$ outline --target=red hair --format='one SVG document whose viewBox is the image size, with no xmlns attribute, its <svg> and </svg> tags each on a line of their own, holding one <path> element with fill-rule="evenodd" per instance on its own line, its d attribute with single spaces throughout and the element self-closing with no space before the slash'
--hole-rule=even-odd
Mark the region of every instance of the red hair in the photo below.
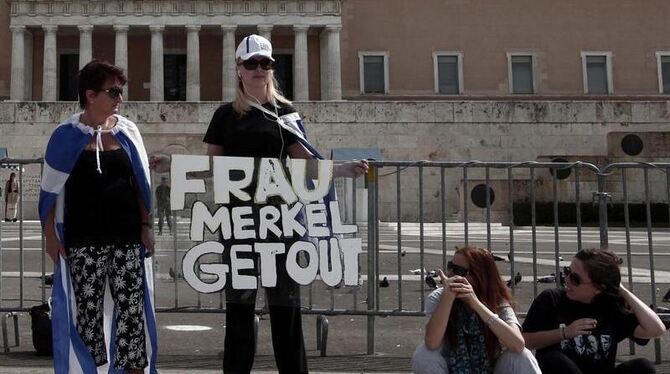
<svg viewBox="0 0 670 374">
<path fill-rule="evenodd" d="M 496 314 L 500 305 L 506 303 L 514 307 L 511 295 L 509 290 L 503 282 L 501 276 L 491 252 L 485 249 L 473 246 L 469 246 L 457 250 L 454 254 L 460 254 L 465 257 L 469 267 L 468 279 L 472 286 L 475 293 L 480 301 Z M 492 360 L 497 356 L 500 350 L 499 340 L 492 331 L 483 323 L 487 352 L 489 359 Z M 452 310 L 447 327 L 446 337 L 453 346 L 455 344 L 456 334 L 456 328 L 454 318 L 455 314 Z"/>
</svg>

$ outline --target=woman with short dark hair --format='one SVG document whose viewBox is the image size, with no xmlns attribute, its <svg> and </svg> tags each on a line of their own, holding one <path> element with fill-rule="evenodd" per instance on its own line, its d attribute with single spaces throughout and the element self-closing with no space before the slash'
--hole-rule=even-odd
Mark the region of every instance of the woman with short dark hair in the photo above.
<svg viewBox="0 0 670 374">
<path fill-rule="evenodd" d="M 54 340 L 54 368 L 57 373 L 76 372 L 93 373 L 107 366 L 130 373 L 155 372 L 156 338 L 151 261 L 146 260 L 155 250 L 152 230 L 150 177 L 147 156 L 139 130 L 134 123 L 118 114 L 122 99 L 122 87 L 127 81 L 121 68 L 95 59 L 83 67 L 79 74 L 79 103 L 83 111 L 72 116 L 54 130 L 46 149 L 39 206 L 40 216 L 46 239 L 47 252 L 56 263 L 52 300 L 52 325 Z M 111 326 L 111 332 L 103 327 Z"/>
<path fill-rule="evenodd" d="M 523 325 L 523 335 L 529 348 L 537 350 L 537 358 L 541 368 L 545 374 L 633 373 L 637 374 L 656 373 L 653 364 L 645 358 L 632 359 L 615 367 L 617 344 L 628 337 L 640 344 L 646 344 L 649 339 L 659 337 L 665 333 L 665 328 L 661 320 L 648 306 L 622 285 L 619 266 L 622 262 L 614 253 L 604 250 L 586 249 L 578 252 L 572 260 L 571 265 L 565 268 L 565 289 L 548 289 L 539 294 L 531 305 Z"/>
</svg>

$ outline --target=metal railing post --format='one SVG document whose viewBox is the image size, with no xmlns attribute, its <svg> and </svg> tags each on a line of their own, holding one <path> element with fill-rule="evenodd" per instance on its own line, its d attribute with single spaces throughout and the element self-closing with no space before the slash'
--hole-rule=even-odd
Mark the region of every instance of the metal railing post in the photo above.
<svg viewBox="0 0 670 374">
<path fill-rule="evenodd" d="M 367 307 L 368 311 L 374 311 L 376 307 L 376 286 L 375 282 L 376 278 L 375 254 L 377 245 L 376 241 L 377 221 L 375 205 L 376 199 L 375 195 L 376 189 L 376 177 L 377 169 L 375 165 L 370 164 L 366 179 L 366 186 L 368 190 L 368 235 L 367 250 L 368 284 Z M 367 354 L 374 354 L 375 350 L 375 315 L 368 315 L 367 320 Z"/>
<path fill-rule="evenodd" d="M 599 217 L 600 239 L 600 245 L 601 249 L 608 249 L 608 227 L 607 206 L 609 194 L 604 191 L 605 187 L 605 177 L 606 177 L 603 173 L 599 172 L 598 175 L 598 192 L 597 192 L 599 208 Z"/>
</svg>

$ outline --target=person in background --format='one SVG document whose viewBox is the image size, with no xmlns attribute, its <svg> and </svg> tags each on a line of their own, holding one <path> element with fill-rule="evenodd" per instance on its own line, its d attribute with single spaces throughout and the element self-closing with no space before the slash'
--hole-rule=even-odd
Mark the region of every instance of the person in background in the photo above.
<svg viewBox="0 0 670 374">
<path fill-rule="evenodd" d="M 5 185 L 4 196 L 5 207 L 4 218 L 6 222 L 17 222 L 16 214 L 17 216 L 17 207 L 20 196 L 19 182 L 16 179 L 16 173 L 12 172 L 8 180 Z"/>
<path fill-rule="evenodd" d="M 160 185 L 156 188 L 155 193 L 156 205 L 157 209 L 158 225 L 159 235 L 163 235 L 162 234 L 164 219 L 167 221 L 167 225 L 170 233 L 172 233 L 172 226 L 170 206 L 170 187 L 167 183 L 167 177 L 161 177 L 161 181 Z"/>
<path fill-rule="evenodd" d="M 642 301 L 622 285 L 619 265 L 623 262 L 613 253 L 605 250 L 586 249 L 578 251 L 569 267 L 565 268 L 565 289 L 547 289 L 535 297 L 523 325 L 523 335 L 529 348 L 537 350 L 536 355 L 542 371 L 546 374 L 593 374 L 597 373 L 636 374 L 656 373 L 654 366 L 649 360 L 640 357 L 615 365 L 618 343 L 629 337 L 639 344 L 646 344 L 649 339 L 662 336 L 666 330 L 660 318 Z"/>
<path fill-rule="evenodd" d="M 512 304 L 512 298 L 501 278 L 492 254 L 486 249 L 469 246 L 457 250 L 452 260 L 448 262 L 446 275 L 442 270 L 438 270 L 442 286 L 430 294 L 426 302 L 425 310 L 428 320 L 425 329 L 424 343 L 418 347 L 412 359 L 412 368 L 415 374 L 455 374 L 488 373 L 530 374 L 541 373 L 536 360 L 530 351 L 524 347 L 524 340 Z"/>
</svg>

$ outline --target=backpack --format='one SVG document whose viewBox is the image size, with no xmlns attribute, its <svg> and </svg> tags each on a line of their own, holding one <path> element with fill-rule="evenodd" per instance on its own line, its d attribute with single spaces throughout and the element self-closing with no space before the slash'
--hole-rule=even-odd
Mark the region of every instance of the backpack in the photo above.
<svg viewBox="0 0 670 374">
<path fill-rule="evenodd" d="M 30 309 L 32 336 L 33 344 L 38 356 L 53 356 L 51 320 L 50 315 L 51 309 L 49 303 L 43 303 L 45 304 L 35 306 Z"/>
</svg>

